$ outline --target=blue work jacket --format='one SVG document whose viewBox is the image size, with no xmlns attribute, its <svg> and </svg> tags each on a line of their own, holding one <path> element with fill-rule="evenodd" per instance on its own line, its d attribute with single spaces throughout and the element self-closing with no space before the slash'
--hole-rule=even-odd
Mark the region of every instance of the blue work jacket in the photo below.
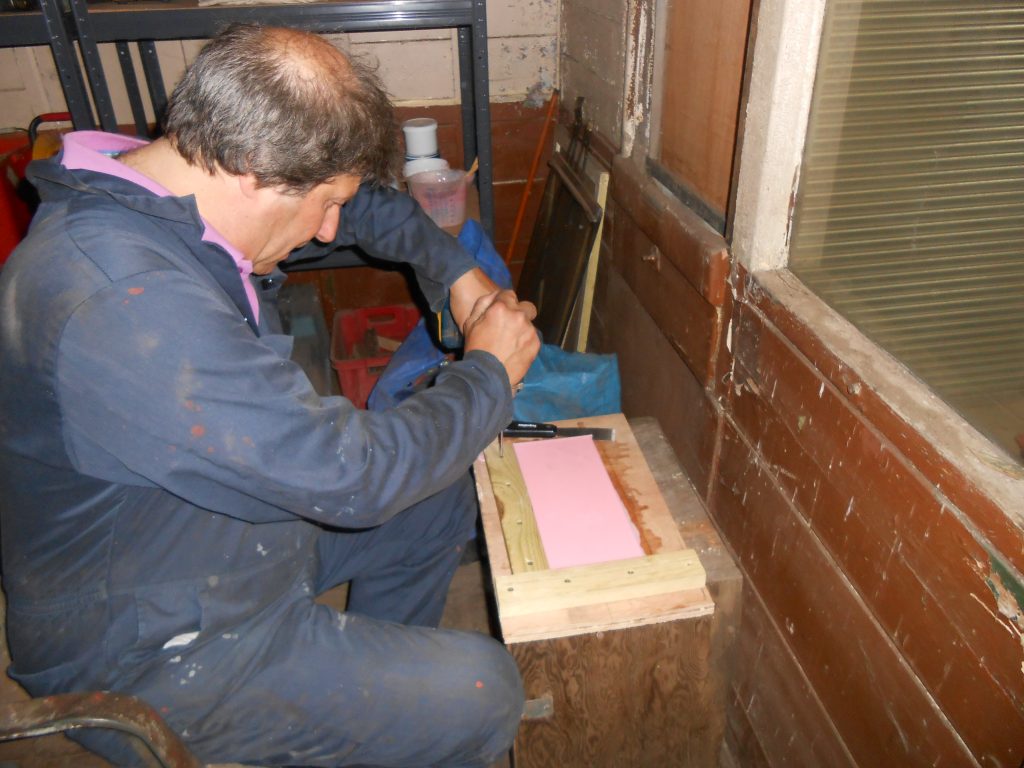
<svg viewBox="0 0 1024 768">
<path fill-rule="evenodd" d="M 199 642 L 270 606 L 312 558 L 319 526 L 374 527 L 455 481 L 511 416 L 511 390 L 501 363 L 479 350 L 447 367 L 434 386 L 384 413 L 360 411 L 342 397 L 319 397 L 299 367 L 289 360 L 289 341 L 273 332 L 273 307 L 262 303 L 257 324 L 234 263 L 223 247 L 201 240 L 204 227 L 192 197 L 159 197 L 123 179 L 91 171 L 68 171 L 56 158 L 30 169 L 43 201 L 28 235 L 0 273 L 0 532 L 13 675 L 33 693 L 106 687 L 129 680 L 133 670 L 177 638 Z M 304 257 L 355 244 L 371 256 L 411 264 L 428 303 L 439 308 L 451 283 L 475 264 L 454 239 L 436 228 L 409 197 L 390 189 L 364 186 L 343 208 L 335 244 L 307 248 Z"/>
</svg>

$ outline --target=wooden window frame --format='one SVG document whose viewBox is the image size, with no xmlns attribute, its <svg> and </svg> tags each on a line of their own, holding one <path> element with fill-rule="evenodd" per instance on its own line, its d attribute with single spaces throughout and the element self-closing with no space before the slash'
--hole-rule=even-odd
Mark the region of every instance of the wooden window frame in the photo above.
<svg viewBox="0 0 1024 768">
<path fill-rule="evenodd" d="M 917 467 L 941 490 L 953 481 L 970 484 L 1004 512 L 1011 523 L 1022 526 L 1020 501 L 1024 496 L 1024 470 L 893 358 L 807 289 L 787 268 L 793 202 L 798 187 L 825 10 L 827 0 L 780 0 L 759 5 L 755 22 L 756 33 L 739 152 L 739 168 L 731 233 L 731 250 L 739 265 L 749 273 L 752 281 L 813 332 L 824 349 L 880 399 L 898 420 L 913 430 L 936 452 L 942 466 L 956 469 L 954 478 L 934 467 Z"/>
</svg>

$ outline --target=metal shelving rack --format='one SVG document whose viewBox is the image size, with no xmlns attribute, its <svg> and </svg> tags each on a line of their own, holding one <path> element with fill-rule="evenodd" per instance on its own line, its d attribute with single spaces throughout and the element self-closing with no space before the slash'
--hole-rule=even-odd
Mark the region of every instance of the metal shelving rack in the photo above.
<svg viewBox="0 0 1024 768">
<path fill-rule="evenodd" d="M 142 98 L 130 57 L 129 43 L 137 44 L 151 104 L 157 113 L 167 103 L 155 47 L 156 40 L 207 39 L 227 24 L 244 21 L 292 26 L 322 33 L 452 28 L 457 29 L 464 156 L 465 168 L 479 158 L 478 178 L 481 220 L 487 232 L 493 234 L 494 217 L 492 152 L 490 126 L 486 10 L 486 0 L 362 0 L 245 6 L 199 6 L 196 0 L 164 0 L 118 3 L 107 0 L 40 0 L 41 11 L 0 14 L 0 46 L 50 45 L 70 112 L 77 130 L 95 128 L 97 124 L 88 96 L 89 91 L 102 129 L 116 131 L 117 125 L 98 50 L 100 43 L 115 43 L 137 130 L 144 134 L 146 124 Z M 85 67 L 84 77 L 73 45 L 76 41 Z"/>
</svg>

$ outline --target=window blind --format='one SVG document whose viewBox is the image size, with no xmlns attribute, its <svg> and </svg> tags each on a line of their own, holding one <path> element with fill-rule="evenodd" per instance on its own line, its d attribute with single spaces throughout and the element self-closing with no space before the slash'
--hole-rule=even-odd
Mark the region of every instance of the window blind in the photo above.
<svg viewBox="0 0 1024 768">
<path fill-rule="evenodd" d="M 1024 3 L 988 0 L 829 0 L 791 232 L 790 269 L 814 291 L 898 359 L 977 426 L 1018 455 L 1013 435 L 1024 434 Z"/>
</svg>

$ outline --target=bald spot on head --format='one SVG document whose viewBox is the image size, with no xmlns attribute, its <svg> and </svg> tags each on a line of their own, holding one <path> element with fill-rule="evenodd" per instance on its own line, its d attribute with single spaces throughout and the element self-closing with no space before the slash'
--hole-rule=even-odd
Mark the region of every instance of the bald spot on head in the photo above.
<svg viewBox="0 0 1024 768">
<path fill-rule="evenodd" d="M 297 84 L 315 84 L 323 82 L 325 78 L 331 80 L 339 78 L 347 83 L 353 78 L 352 68 L 346 55 L 321 36 L 301 30 L 286 28 L 265 28 L 265 40 L 269 49 L 276 55 L 283 74 Z"/>
</svg>

